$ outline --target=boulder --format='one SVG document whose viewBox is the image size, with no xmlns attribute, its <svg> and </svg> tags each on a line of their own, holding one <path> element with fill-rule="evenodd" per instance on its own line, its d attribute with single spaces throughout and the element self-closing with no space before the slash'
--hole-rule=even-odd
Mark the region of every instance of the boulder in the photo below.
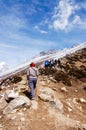
<svg viewBox="0 0 86 130">
<path fill-rule="evenodd" d="M 55 91 L 50 88 L 46 87 L 44 88 L 40 88 L 39 91 L 40 94 L 37 96 L 43 101 L 51 103 L 49 104 L 52 105 L 56 108 L 62 111 L 63 111 L 63 105 L 60 101 L 56 95 Z"/>
<path fill-rule="evenodd" d="M 26 85 L 18 85 L 19 91 L 19 92 L 27 90 L 26 89 Z"/>
<path fill-rule="evenodd" d="M 0 109 L 4 109 L 2 108 L 6 107 L 7 103 L 4 97 L 3 96 L 0 100 L 0 105 L 1 103 L 0 108 Z"/>
<path fill-rule="evenodd" d="M 64 86 L 63 88 L 62 86 L 61 91 L 66 92 L 67 92 L 67 90 Z"/>
<path fill-rule="evenodd" d="M 17 84 L 21 85 L 26 85 L 27 84 L 25 80 L 23 80 Z"/>
<path fill-rule="evenodd" d="M 6 90 L 5 93 L 4 98 L 5 96 L 5 100 L 9 100 L 11 98 L 15 98 L 19 96 L 19 93 L 14 91 L 14 89 L 12 90 Z"/>
<path fill-rule="evenodd" d="M 3 112 L 3 114 L 5 114 L 11 113 L 15 110 L 16 113 L 17 109 L 23 106 L 31 107 L 29 106 L 31 106 L 31 102 L 30 101 L 27 97 L 23 96 L 20 96 L 16 98 L 11 101 L 10 102 L 4 109 Z"/>
</svg>

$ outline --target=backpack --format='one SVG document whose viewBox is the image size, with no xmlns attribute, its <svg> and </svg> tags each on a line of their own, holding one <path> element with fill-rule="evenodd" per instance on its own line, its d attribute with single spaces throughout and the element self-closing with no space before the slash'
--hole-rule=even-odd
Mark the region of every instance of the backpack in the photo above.
<svg viewBox="0 0 86 130">
<path fill-rule="evenodd" d="M 50 62 L 49 61 L 45 61 L 45 66 L 49 66 L 50 64 Z"/>
</svg>

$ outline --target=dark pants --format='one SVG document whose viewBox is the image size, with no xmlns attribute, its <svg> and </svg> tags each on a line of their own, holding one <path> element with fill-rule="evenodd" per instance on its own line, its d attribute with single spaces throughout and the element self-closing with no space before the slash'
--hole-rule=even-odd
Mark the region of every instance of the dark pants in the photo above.
<svg viewBox="0 0 86 130">
<path fill-rule="evenodd" d="M 34 98 L 34 90 L 36 87 L 37 79 L 35 78 L 29 78 L 29 85 L 31 98 Z"/>
</svg>

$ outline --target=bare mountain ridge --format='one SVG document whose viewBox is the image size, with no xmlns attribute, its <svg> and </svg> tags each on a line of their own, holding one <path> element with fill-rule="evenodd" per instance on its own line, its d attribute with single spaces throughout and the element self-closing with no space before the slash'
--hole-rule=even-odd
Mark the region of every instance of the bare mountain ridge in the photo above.
<svg viewBox="0 0 86 130">
<path fill-rule="evenodd" d="M 57 52 L 59 51 L 53 51 L 51 54 L 52 49 L 49 54 L 47 50 L 46 55 L 42 56 L 40 56 L 40 54 L 36 57 L 31 59 L 31 60 L 25 62 L 20 65 L 15 67 L 11 69 L 8 69 L 6 72 L 0 73 L 0 81 L 1 81 L 6 78 L 11 76 L 12 75 L 16 74 L 28 68 L 28 66 L 32 61 L 36 63 L 42 63 L 46 60 L 51 59 L 51 58 L 56 59 L 64 57 L 67 55 L 69 55 L 77 51 L 83 49 L 81 48 L 86 48 L 86 43 L 83 43 L 81 44 L 68 49 L 64 49 L 64 50 Z"/>
<path fill-rule="evenodd" d="M 86 130 L 86 48 L 84 47 L 73 53 L 72 54 L 68 54 L 63 57 L 61 57 L 62 65 L 63 63 L 63 68 L 59 68 L 57 64 L 55 68 L 44 69 L 46 68 L 40 68 L 41 75 L 39 76 L 37 86 L 37 90 L 38 100 L 30 101 L 31 103 L 30 108 L 25 107 L 24 105 L 19 107 L 19 106 L 11 112 L 11 110 L 5 107 L 10 108 L 10 103 L 7 103 L 4 99 L 4 101 L 1 100 L 3 95 L 3 98 L 8 98 L 4 96 L 6 91 L 7 90 L 11 91 L 14 90 L 18 91 L 20 96 L 23 95 L 24 97 L 28 97 L 28 85 L 26 77 L 26 68 L 25 70 L 18 73 L 13 76 L 11 74 L 11 79 L 7 78 L 1 83 L 0 88 L 1 88 L 0 95 L 0 128 L 6 130 L 40 130 L 70 130 Z M 37 62 L 38 68 L 40 63 L 41 62 Z M 17 104 L 12 105 L 15 107 L 16 105 Z M 43 60 L 41 63 L 43 63 L 44 59 Z M 55 56 L 54 54 L 54 58 L 56 58 Z M 43 95 L 47 97 L 43 97 L 43 96 Z M 3 111 L 4 109 L 4 113 L 3 115 Z"/>
</svg>

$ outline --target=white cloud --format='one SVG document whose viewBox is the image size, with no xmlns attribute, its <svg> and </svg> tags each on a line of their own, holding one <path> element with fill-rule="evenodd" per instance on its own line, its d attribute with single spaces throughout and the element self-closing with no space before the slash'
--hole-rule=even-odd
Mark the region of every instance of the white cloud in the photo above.
<svg viewBox="0 0 86 130">
<path fill-rule="evenodd" d="M 79 29 L 80 28 L 86 29 L 86 19 L 83 20 L 79 17 L 81 16 L 75 15 L 74 19 L 71 24 L 72 26 L 77 25 Z"/>
<path fill-rule="evenodd" d="M 18 49 L 17 46 L 5 44 L 4 43 L 0 43 L 0 48 L 3 47 L 4 48 L 17 49 Z"/>
<path fill-rule="evenodd" d="M 3 72 L 8 69 L 8 68 L 7 64 L 3 61 L 1 62 L 0 63 L 0 73 Z"/>
<path fill-rule="evenodd" d="M 14 30 L 19 29 L 23 27 L 24 27 L 24 20 L 22 18 L 18 18 L 17 16 L 12 15 L 8 15 L 6 16 L 1 16 L 0 19 L 0 26 L 4 28 L 8 28 L 7 29 L 9 28 L 11 30 L 12 29 L 16 29 Z"/>
<path fill-rule="evenodd" d="M 40 29 L 37 25 L 33 28 L 35 29 L 41 33 L 43 34 L 47 34 L 48 32 L 47 31 Z"/>
<path fill-rule="evenodd" d="M 56 30 L 60 29 L 58 30 L 64 30 L 66 31 L 72 28 L 76 25 L 76 26 L 79 25 L 80 25 L 81 29 L 83 25 L 84 25 L 86 29 L 86 18 L 82 19 L 81 16 L 78 15 L 77 11 L 78 11 L 82 8 L 86 9 L 86 5 L 85 7 L 84 4 L 82 6 L 77 3 L 77 5 L 74 1 L 66 0 L 61 0 L 58 5 L 54 8 L 54 13 L 52 17 L 52 22 L 49 26 L 49 28 L 54 28 Z"/>
<path fill-rule="evenodd" d="M 53 17 L 53 23 L 52 27 L 55 29 L 59 29 L 64 30 L 68 25 L 70 16 L 72 15 L 74 9 L 71 4 L 70 2 L 69 4 L 67 0 L 62 0 L 58 3 L 60 4 L 56 7 L 55 8 L 54 14 Z"/>
</svg>

